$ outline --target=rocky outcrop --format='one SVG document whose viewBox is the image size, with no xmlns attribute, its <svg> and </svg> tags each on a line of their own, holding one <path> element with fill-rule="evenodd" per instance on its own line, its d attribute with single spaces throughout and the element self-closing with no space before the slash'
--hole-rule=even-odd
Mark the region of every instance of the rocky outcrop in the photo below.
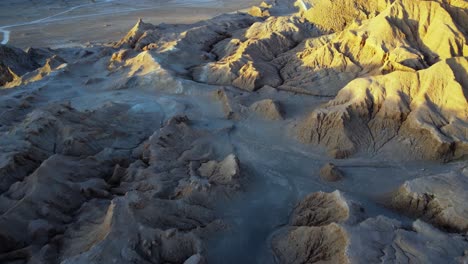
<svg viewBox="0 0 468 264">
<path fill-rule="evenodd" d="M 113 259 L 114 263 L 142 262 L 157 263 L 203 263 L 203 240 L 213 232 L 225 227 L 212 209 L 215 203 L 228 202 L 227 198 L 240 188 L 242 176 L 239 161 L 232 153 L 218 162 L 219 158 L 213 151 L 212 135 L 208 132 L 193 129 L 187 117 L 174 117 L 139 146 L 129 141 L 127 146 L 117 146 L 118 138 L 107 141 L 103 134 L 94 140 L 95 148 L 88 150 L 85 140 L 81 146 L 65 151 L 60 143 L 55 143 L 56 152 L 49 157 L 36 169 L 22 180 L 10 185 L 0 197 L 0 211 L 2 215 L 0 222 L 0 259 L 4 262 L 21 260 L 45 263 L 50 259 L 58 259 L 63 263 L 101 263 L 102 259 Z M 73 133 L 81 133 L 83 138 L 95 136 L 96 130 L 80 131 L 77 126 Z M 70 108 L 64 107 L 60 115 L 81 115 Z M 108 116 L 112 112 L 98 112 L 93 115 Z M 46 150 L 49 144 L 45 140 L 40 148 Z M 43 128 L 42 132 L 61 137 Z M 68 126 L 62 123 L 61 128 L 66 130 Z M 86 122 L 97 122 L 91 119 Z"/>
<path fill-rule="evenodd" d="M 344 173 L 335 165 L 331 163 L 327 163 L 321 168 L 320 173 L 320 177 L 325 181 L 331 182 L 335 182 L 340 180 L 343 179 L 344 175 Z"/>
<path fill-rule="evenodd" d="M 270 99 L 264 99 L 256 101 L 252 103 L 248 96 L 242 94 L 235 90 L 222 88 L 215 91 L 213 97 L 221 103 L 222 110 L 226 119 L 237 120 L 250 117 L 263 119 L 269 121 L 279 121 L 284 119 L 284 111 L 281 104 L 278 101 Z"/>
<path fill-rule="evenodd" d="M 23 85 L 41 80 L 54 72 L 57 72 L 64 69 L 66 65 L 66 61 L 58 55 L 53 55 L 44 61 L 44 64 L 33 71 L 29 72 L 25 74 L 20 77 L 15 75 L 9 82 L 4 85 L 5 88 L 10 88 L 18 86 Z"/>
<path fill-rule="evenodd" d="M 34 60 L 28 54 L 22 50 L 17 48 L 5 45 L 0 45 L 0 86 L 3 86 L 9 82 L 13 81 L 22 75 L 26 73 L 34 70 L 39 67 L 39 64 Z"/>
<path fill-rule="evenodd" d="M 157 30 L 156 32 L 157 27 L 151 24 L 143 22 L 144 21 L 140 18 L 136 24 L 134 26 L 127 34 L 127 35 L 114 45 L 117 48 L 123 49 L 128 48 L 135 49 L 133 48 L 139 49 L 143 48 L 143 45 L 139 43 L 147 37 L 152 34 L 157 34 Z"/>
<path fill-rule="evenodd" d="M 25 248 L 29 245 L 44 246 L 50 239 L 63 231 L 64 223 L 68 223 L 72 220 L 71 213 L 79 208 L 86 200 L 87 193 L 90 197 L 104 197 L 109 196 L 108 187 L 104 180 L 105 173 L 111 169 L 110 165 L 101 164 L 98 160 L 87 159 L 83 160 L 59 155 L 54 155 L 46 160 L 36 171 L 27 177 L 24 181 L 11 185 L 8 191 L 1 195 L 2 204 L 1 208 L 2 216 L 0 223 L 1 229 L 0 240 L 2 257 L 5 261 L 16 250 L 22 250 L 29 259 L 33 253 L 31 248 Z M 81 169 L 76 170 L 77 166 Z"/>
<path fill-rule="evenodd" d="M 205 82 L 210 84 L 227 85 L 231 84 L 239 88 L 250 91 L 254 91 L 265 85 L 269 85 L 275 87 L 281 85 L 283 81 L 279 75 L 280 68 L 271 61 L 281 54 L 291 49 L 308 36 L 314 35 L 314 29 L 296 17 L 270 17 L 266 21 L 254 23 L 245 33 L 244 37 L 236 38 L 232 38 L 219 43 L 214 47 L 214 51 L 217 55 L 218 59 L 216 62 L 212 62 L 196 67 L 193 72 L 193 78 L 198 81 Z"/>
<path fill-rule="evenodd" d="M 330 87 L 340 87 L 348 83 L 338 94 L 336 98 L 324 106 L 317 109 L 300 125 L 299 136 L 303 141 L 326 146 L 331 153 L 343 153 L 345 157 L 355 152 L 390 153 L 399 158 L 449 160 L 466 155 L 467 103 L 464 88 L 467 84 L 466 70 L 468 66 L 466 58 L 467 46 L 460 15 L 455 14 L 450 4 L 433 1 L 409 1 L 401 0 L 391 3 L 376 16 L 357 25 L 351 25 L 339 34 L 325 42 L 317 39 L 311 41 L 299 57 L 301 61 L 297 61 L 296 65 L 311 65 L 323 76 L 323 84 L 329 85 L 333 78 L 341 83 Z M 366 77 L 351 80 L 365 73 Z M 441 36 L 434 32 L 448 32 Z M 323 50 L 331 56 L 324 56 Z M 338 54 L 344 55 L 339 61 Z M 332 62 L 323 58 L 333 58 Z M 377 43 L 385 43 L 384 47 Z"/>
<path fill-rule="evenodd" d="M 4 86 L 6 84 L 15 80 L 19 78 L 9 67 L 3 64 L 0 64 L 0 86 Z"/>
<path fill-rule="evenodd" d="M 164 67 L 161 64 L 151 51 L 144 51 L 137 54 L 129 54 L 129 50 L 124 50 L 113 55 L 109 63 L 110 76 L 119 76 L 113 80 L 113 81 L 109 88 L 117 90 L 124 89 L 133 89 L 137 88 L 151 91 L 165 91 L 175 93 L 181 93 L 183 90 L 183 86 L 180 80 L 177 80 L 173 71 Z"/>
<path fill-rule="evenodd" d="M 348 237 L 345 230 L 336 222 L 342 222 L 348 220 L 349 210 L 348 205 L 339 192 L 337 191 L 331 194 L 319 192 L 311 194 L 298 204 L 294 210 L 290 222 L 291 226 L 283 228 L 273 234 L 271 241 L 271 246 L 277 263 L 347 263 L 346 249 L 348 242 Z"/>
<path fill-rule="evenodd" d="M 146 133 L 142 133 L 144 129 L 157 125 L 161 117 L 156 116 L 149 122 L 127 122 L 126 119 L 133 115 L 128 105 L 110 104 L 91 112 L 83 113 L 76 110 L 69 105 L 65 104 L 59 105 L 53 104 L 45 108 L 35 110 L 26 116 L 23 122 L 3 134 L 1 139 L 3 148 L 2 159 L 0 170 L 0 192 L 6 191 L 14 183 L 21 180 L 39 166 L 41 162 L 54 154 L 61 154 L 69 156 L 92 156 L 107 148 L 126 149 L 137 146 L 145 137 Z M 105 124 L 108 116 L 113 114 L 114 118 L 111 123 Z"/>
<path fill-rule="evenodd" d="M 389 262 L 408 263 L 436 263 L 446 261 L 452 262 L 463 261 L 466 257 L 464 250 L 467 244 L 462 235 L 445 233 L 420 220 L 416 220 L 410 226 L 397 220 L 381 215 L 374 217 L 369 217 L 362 205 L 344 197 L 342 193 L 336 191 L 332 193 L 317 192 L 309 195 L 296 206 L 292 214 L 289 225 L 278 230 L 273 233 L 270 240 L 276 263 L 385 263 Z M 431 245 L 431 250 L 428 250 L 427 245 Z"/>
<path fill-rule="evenodd" d="M 280 104 L 270 99 L 263 99 L 265 100 L 261 100 L 254 103 L 249 107 L 250 111 L 254 112 L 257 115 L 267 120 L 282 120 L 283 118 L 282 110 Z"/>
<path fill-rule="evenodd" d="M 44 48 L 38 49 L 29 48 L 26 52 L 17 48 L 5 45 L 0 45 L 0 85 L 4 88 L 11 88 L 42 80 L 42 79 L 59 70 L 64 68 L 66 61 L 56 53 L 61 53 L 54 50 Z"/>
<path fill-rule="evenodd" d="M 258 6 L 254 6 L 249 10 L 249 14 L 256 17 L 266 17 L 270 16 L 270 14 L 269 9 L 272 8 L 272 5 L 265 2 L 263 2 Z"/>
<path fill-rule="evenodd" d="M 239 180 L 240 174 L 239 161 L 234 154 L 229 155 L 223 160 L 219 162 L 213 160 L 202 164 L 198 170 L 201 176 L 207 178 L 210 182 L 223 185 L 232 184 Z"/>
<path fill-rule="evenodd" d="M 291 227 L 281 231 L 272 238 L 272 248 L 277 263 L 291 264 L 302 263 L 348 263 L 345 252 L 347 241 L 346 232 L 339 226 L 335 224 L 331 224 L 320 227 L 309 226 Z"/>
<path fill-rule="evenodd" d="M 441 60 L 461 56 L 466 56 L 468 48 L 464 35 L 466 18 L 458 2 L 450 3 L 442 1 L 380 1 L 373 3 L 362 1 L 341 0 L 337 1 L 297 1 L 294 8 L 293 1 L 285 3 L 264 3 L 254 9 L 254 15 L 263 16 L 263 12 L 283 13 L 278 9 L 297 14 L 278 16 L 272 15 L 262 21 L 245 15 L 225 15 L 187 27 L 151 26 L 140 21 L 121 42 L 126 43 L 130 39 L 138 39 L 135 44 L 128 47 L 138 50 L 154 50 L 160 53 L 162 67 L 184 74 L 190 74 L 194 80 L 208 84 L 231 85 L 249 91 L 254 91 L 266 85 L 291 92 L 322 96 L 334 96 L 351 81 L 358 77 L 382 75 L 395 71 L 414 71 L 426 68 Z M 201 56 L 197 57 L 191 55 L 194 51 Z M 338 17 L 329 13 L 341 13 Z M 447 32 L 441 36 L 435 32 Z M 189 55 L 186 50 L 193 51 Z M 165 63 L 170 58 L 171 63 Z M 326 34 L 330 31 L 335 34 Z"/>
<path fill-rule="evenodd" d="M 468 169 L 465 168 L 463 171 L 420 178 L 411 181 L 407 181 L 386 200 L 386 205 L 403 213 L 414 217 L 421 218 L 433 224 L 438 227 L 452 231 L 463 232 L 468 232 L 468 218 L 467 209 L 464 201 L 468 198 L 465 189 L 468 184 Z"/>
<path fill-rule="evenodd" d="M 136 51 L 151 50 L 159 53 L 163 65 L 166 69 L 175 71 L 178 73 L 187 74 L 189 69 L 207 62 L 213 60 L 216 55 L 211 51 L 217 44 L 230 37 L 234 32 L 241 31 L 253 23 L 258 20 L 251 16 L 243 14 L 225 14 L 212 19 L 189 25 L 182 26 L 166 25 L 163 24 L 156 26 L 144 23 L 140 20 L 128 34 L 114 47 L 135 49 Z M 192 55 L 197 54 L 197 56 Z"/>
<path fill-rule="evenodd" d="M 11 46 L 5 45 L 0 45 L 0 53 L 1 63 L 5 65 L 11 69 L 15 74 L 20 75 L 24 74 L 35 69 L 39 66 L 31 57 L 28 53 L 20 49 Z"/>
<path fill-rule="evenodd" d="M 324 0 L 301 0 L 296 2 L 296 6 L 300 7 L 302 15 L 310 22 L 316 25 L 325 31 L 334 32 L 341 31 L 357 21 L 366 20 L 373 17 L 386 8 L 388 4 L 394 2 L 391 0 L 368 1 L 356 0 L 340 0 L 336 1 Z"/>
<path fill-rule="evenodd" d="M 284 90 L 322 96 L 335 96 L 339 90 L 356 77 L 380 75 L 395 71 L 411 71 L 424 69 L 441 60 L 459 56 L 466 56 L 468 47 L 464 35 L 465 16 L 454 6 L 445 2 L 409 1 L 380 1 L 373 3 L 343 0 L 343 1 L 299 1 L 295 4 L 301 10 L 299 15 L 287 16 L 270 16 L 265 21 L 255 23 L 246 30 L 243 36 L 233 36 L 217 43 L 212 51 L 216 56 L 216 60 L 194 67 L 192 76 L 195 80 L 211 84 L 230 85 L 249 91 L 256 90 L 264 85 L 268 85 Z M 273 10 L 282 4 L 277 3 L 271 7 L 266 3 L 261 10 Z M 434 32 L 447 32 L 440 36 Z M 341 15 L 330 15 L 330 13 L 340 13 Z M 336 34 L 323 34 L 330 31 Z M 421 21 L 416 24 L 411 21 Z M 259 15 L 257 8 L 255 14 Z"/>
<path fill-rule="evenodd" d="M 465 249 L 468 244 L 464 241 L 463 236 L 441 232 L 423 221 L 417 220 L 409 225 L 403 224 L 402 222 L 383 216 L 369 218 L 354 226 L 347 228 L 347 231 L 350 236 L 350 241 L 347 252 L 350 263 L 386 263 L 390 262 L 401 263 L 438 263 L 443 262 L 458 263 L 466 261 Z M 429 244 L 431 249 L 428 249 Z"/>
<path fill-rule="evenodd" d="M 237 103 L 234 100 L 233 96 L 230 92 L 225 89 L 219 89 L 214 92 L 214 98 L 220 102 L 221 104 L 222 110 L 224 113 L 225 118 L 230 119 L 235 119 L 239 118 L 239 114 L 240 110 Z"/>
<path fill-rule="evenodd" d="M 349 208 L 345 199 L 344 199 L 339 191 L 336 191 L 332 193 L 319 192 L 308 195 L 300 202 L 296 206 L 292 214 L 290 224 L 294 226 L 324 226 L 333 223 L 340 223 L 346 221 L 349 217 Z"/>
<path fill-rule="evenodd" d="M 336 5 L 338 12 L 365 13 L 366 7 L 358 8 L 363 5 L 380 5 L 376 10 L 383 10 L 377 14 L 367 13 L 371 18 L 358 22 L 354 22 L 343 30 L 336 33 L 306 40 L 296 49 L 282 55 L 275 61 L 281 65 L 281 75 L 284 82 L 279 88 L 287 90 L 325 96 L 333 96 L 351 81 L 357 77 L 382 75 L 395 71 L 410 71 L 424 69 L 441 60 L 468 55 L 467 43 L 463 33 L 463 26 L 459 23 L 456 15 L 452 16 L 449 8 L 435 1 L 412 1 L 400 0 L 382 5 L 384 1 L 370 4 L 366 1 L 320 1 L 318 8 L 322 5 L 326 10 L 328 5 Z M 333 22 L 337 21 L 334 16 L 322 11 L 315 10 L 316 5 L 310 12 L 321 12 L 325 16 L 312 16 L 318 19 L 323 17 Z M 354 8 L 337 7 L 342 4 L 353 6 Z M 446 32 L 442 36 L 435 32 Z"/>
<path fill-rule="evenodd" d="M 416 72 L 395 72 L 387 75 L 358 79 L 353 81 L 342 90 L 337 97 L 323 107 L 316 110 L 303 122 L 299 132 L 300 138 L 305 142 L 325 145 L 330 149 L 336 149 L 352 153 L 358 151 L 399 153 L 400 158 L 447 160 L 466 156 L 468 140 L 466 136 L 468 115 L 468 105 L 464 87 L 468 85 L 466 73 L 468 66 L 468 60 L 462 56 L 437 63 L 428 69 Z"/>
</svg>

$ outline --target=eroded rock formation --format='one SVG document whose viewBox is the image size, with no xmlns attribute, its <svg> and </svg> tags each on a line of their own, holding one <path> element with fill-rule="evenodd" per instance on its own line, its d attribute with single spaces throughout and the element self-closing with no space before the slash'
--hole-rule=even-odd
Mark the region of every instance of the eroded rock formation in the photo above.
<svg viewBox="0 0 468 264">
<path fill-rule="evenodd" d="M 337 97 L 323 107 L 316 110 L 303 122 L 299 132 L 302 141 L 325 145 L 330 149 L 336 149 L 349 152 L 366 151 L 372 152 L 387 151 L 391 153 L 399 153 L 401 157 L 416 159 L 425 159 L 448 160 L 462 157 L 467 154 L 467 148 L 468 140 L 467 136 L 468 104 L 465 95 L 468 82 L 466 71 L 468 60 L 462 56 L 440 62 L 427 69 L 416 72 L 396 72 L 386 75 L 357 79 L 351 82 L 339 93 Z"/>
<path fill-rule="evenodd" d="M 25 148 L 14 156 L 3 170 L 2 194 L 0 198 L 1 226 L 0 242 L 2 251 L 0 257 L 5 262 L 20 259 L 45 263 L 51 259 L 58 259 L 63 263 L 101 263 L 101 259 L 111 259 L 115 263 L 127 263 L 131 261 L 156 263 L 194 261 L 196 254 L 203 254 L 203 239 L 217 229 L 224 227 L 211 208 L 215 202 L 225 201 L 241 187 L 242 174 L 238 159 L 232 154 L 218 162 L 212 146 L 210 133 L 191 128 L 189 120 L 185 117 L 175 117 L 145 141 L 145 133 L 136 133 L 142 124 L 132 123 L 123 131 L 124 125 L 113 126 L 107 123 L 110 128 L 119 129 L 107 131 L 98 127 L 99 118 L 114 113 L 116 121 L 128 120 L 115 114 L 122 113 L 129 115 L 127 106 L 111 105 L 106 108 L 90 113 L 80 113 L 68 106 L 60 106 L 31 113 L 14 135 L 24 141 Z M 27 156 L 20 165 L 18 155 Z M 134 139 L 128 137 L 133 125 Z M 126 139 L 119 144 L 118 134 Z M 40 138 L 36 136 L 48 134 L 49 138 Z M 158 122 L 153 122 L 153 129 L 157 128 Z M 85 122 L 74 124 L 73 120 Z M 145 129 L 150 129 L 148 122 Z"/>
<path fill-rule="evenodd" d="M 382 216 L 368 217 L 362 207 L 355 202 L 344 197 L 342 193 L 336 191 L 332 193 L 314 193 L 308 196 L 295 207 L 289 225 L 276 231 L 271 238 L 271 247 L 277 263 L 359 263 L 368 262 L 377 263 L 396 262 L 400 263 L 425 262 L 434 263 L 446 261 L 454 262 L 466 260 L 466 253 L 463 249 L 468 245 L 461 235 L 444 233 L 424 222 L 419 220 L 414 221 L 410 226 L 406 226 L 400 221 Z M 427 250 L 428 243 L 434 250 Z"/>
<path fill-rule="evenodd" d="M 265 2 L 245 13 L 230 13 L 193 24 L 153 25 L 139 20 L 126 36 L 111 45 L 90 45 L 86 48 L 30 49 L 26 52 L 9 46 L 0 46 L 0 103 L 0 263 L 210 263 L 214 255 L 229 252 L 233 263 L 237 254 L 253 254 L 251 259 L 272 256 L 277 263 L 464 263 L 468 260 L 466 199 L 467 175 L 465 160 L 468 153 L 468 88 L 467 3 L 461 0 L 437 0 L 431 1 L 290 0 Z M 413 159 L 444 161 L 448 164 L 428 162 L 413 163 Z M 298 197 L 317 190 L 292 207 Z M 216 237 L 228 228 L 233 232 L 222 238 Z M 262 253 L 265 243 L 271 251 Z"/>
<path fill-rule="evenodd" d="M 285 227 L 274 234 L 271 240 L 272 246 L 272 250 L 278 263 L 347 263 L 346 249 L 348 242 L 348 238 L 345 230 L 337 223 L 348 220 L 349 209 L 347 203 L 338 191 L 331 193 L 315 193 L 308 196 L 296 206 L 290 221 L 290 227 Z"/>
<path fill-rule="evenodd" d="M 461 171 L 453 172 L 448 174 L 436 175 L 406 182 L 391 195 L 386 202 L 388 206 L 411 216 L 421 218 L 441 228 L 459 232 L 466 232 L 468 229 L 468 216 L 465 203 L 467 193 L 465 189 L 468 179 L 468 168 Z"/>
</svg>

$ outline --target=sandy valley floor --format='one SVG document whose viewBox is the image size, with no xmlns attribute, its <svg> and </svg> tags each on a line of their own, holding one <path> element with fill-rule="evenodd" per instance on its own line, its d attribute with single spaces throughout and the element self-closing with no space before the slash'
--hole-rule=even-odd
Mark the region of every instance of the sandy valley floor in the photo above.
<svg viewBox="0 0 468 264">
<path fill-rule="evenodd" d="M 0 3 L 0 29 L 9 32 L 9 44 L 23 48 L 32 47 L 59 47 L 83 45 L 90 43 L 99 43 L 113 41 L 123 36 L 135 23 L 139 18 L 143 18 L 145 22 L 156 24 L 163 23 L 191 23 L 227 12 L 232 12 L 249 7 L 260 2 L 255 0 L 242 0 L 238 1 L 216 0 L 187 1 L 177 0 L 138 0 L 134 1 L 114 0 L 81 0 L 63 1 L 5 0 Z"/>
</svg>

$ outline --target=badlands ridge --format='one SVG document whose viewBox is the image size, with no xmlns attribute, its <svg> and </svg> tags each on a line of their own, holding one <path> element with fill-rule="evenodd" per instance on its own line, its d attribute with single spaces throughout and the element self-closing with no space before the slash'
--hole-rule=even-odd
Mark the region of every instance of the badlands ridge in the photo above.
<svg viewBox="0 0 468 264">
<path fill-rule="evenodd" d="M 141 20 L 120 40 L 113 43 L 55 49 L 36 47 L 25 51 L 8 45 L 0 45 L 0 263 L 187 263 L 468 263 L 468 25 L 468 3 L 463 0 L 373 0 L 279 0 L 264 2 L 245 12 L 230 13 L 192 24 L 149 24 Z"/>
</svg>

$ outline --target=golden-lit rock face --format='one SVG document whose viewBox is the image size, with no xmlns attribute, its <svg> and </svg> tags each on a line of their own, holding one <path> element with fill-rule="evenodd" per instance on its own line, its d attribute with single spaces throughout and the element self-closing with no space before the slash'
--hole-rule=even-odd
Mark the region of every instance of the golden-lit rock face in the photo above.
<svg viewBox="0 0 468 264">
<path fill-rule="evenodd" d="M 369 19 L 369 18 L 374 17 L 381 11 L 385 9 L 389 3 L 394 2 L 390 0 L 366 1 L 360 0 L 307 0 L 303 1 L 306 6 L 312 6 L 307 10 L 303 10 L 303 16 L 310 22 L 316 25 L 323 30 L 333 32 L 341 31 L 356 21 Z"/>
<path fill-rule="evenodd" d="M 307 11 L 301 11 L 291 16 L 271 16 L 217 43 L 212 50 L 216 55 L 213 61 L 193 68 L 193 78 L 198 81 L 206 82 L 211 84 L 232 85 L 245 90 L 256 90 L 265 85 L 272 86 L 279 89 L 315 95 L 333 96 L 351 80 L 363 76 L 386 74 L 395 71 L 411 71 L 424 69 L 441 60 L 453 57 L 467 55 L 466 32 L 466 12 L 460 11 L 459 7 L 446 3 L 431 1 L 374 1 L 310 1 L 306 6 L 313 6 Z M 333 12 L 346 12 L 350 14 L 336 16 Z M 344 25 L 327 25 L 327 21 Z M 313 13 L 312 20 L 308 18 L 309 11 Z M 340 23 L 340 18 L 347 20 Z M 296 2 L 296 6 L 303 5 Z"/>
<path fill-rule="evenodd" d="M 373 152 L 387 151 L 391 153 L 398 152 L 404 157 L 416 159 L 438 159 L 447 160 L 461 157 L 467 154 L 468 107 L 466 97 L 468 48 L 464 31 L 467 24 L 458 24 L 464 21 L 463 15 L 453 15 L 456 7 L 433 1 L 408 1 L 400 0 L 391 4 L 377 16 L 358 25 L 351 25 L 327 42 L 310 41 L 305 50 L 298 54 L 297 65 L 316 71 L 312 76 L 322 75 L 325 81 L 319 83 L 324 91 L 330 92 L 328 84 L 336 84 L 337 97 L 326 105 L 314 111 L 302 124 L 299 129 L 300 138 L 305 142 L 326 145 L 329 149 L 350 152 L 364 151 Z M 291 72 L 297 77 L 301 78 L 301 73 Z M 341 91 L 339 85 L 346 85 Z"/>
<path fill-rule="evenodd" d="M 270 17 L 264 21 L 255 23 L 245 31 L 242 36 L 221 42 L 214 47 L 214 51 L 218 56 L 218 60 L 195 68 L 193 75 L 195 80 L 202 81 L 212 84 L 228 85 L 231 84 L 236 87 L 243 89 L 252 91 L 260 88 L 265 85 L 268 85 L 276 87 L 282 85 L 282 80 L 279 74 L 279 65 L 273 62 L 279 55 L 290 50 L 306 37 L 316 34 L 316 31 L 297 17 Z"/>
<path fill-rule="evenodd" d="M 384 150 L 401 152 L 401 157 L 406 156 L 418 159 L 447 159 L 458 158 L 467 154 L 468 139 L 467 134 L 468 104 L 465 95 L 468 83 L 466 73 L 468 62 L 466 57 L 458 57 L 439 62 L 427 69 L 415 72 L 407 72 L 397 71 L 390 74 L 357 79 L 351 82 L 339 92 L 336 98 L 323 107 L 316 110 L 305 120 L 299 132 L 303 141 L 326 145 L 329 149 L 338 149 L 351 151 L 366 150 L 373 152 Z"/>
<path fill-rule="evenodd" d="M 148 33 L 157 29 L 154 25 L 146 23 L 144 23 L 142 19 L 139 19 L 139 20 L 135 26 L 129 31 L 125 37 L 118 42 L 115 46 L 119 48 L 137 48 L 141 49 L 142 48 L 141 41 L 150 34 Z"/>
<path fill-rule="evenodd" d="M 192 75 L 195 80 L 211 84 L 230 85 L 249 91 L 254 91 L 264 86 L 299 93 L 337 98 L 324 107 L 316 110 L 299 126 L 299 137 L 305 142 L 324 145 L 331 150 L 345 153 L 391 151 L 397 149 L 416 159 L 449 159 L 463 157 L 466 153 L 466 77 L 468 47 L 466 38 L 467 22 L 466 2 L 454 1 L 411 1 L 407 0 L 387 1 L 298 1 L 294 4 L 300 11 L 290 16 L 271 16 L 246 28 L 215 44 L 211 51 L 217 55 L 212 61 L 192 68 Z M 278 11 L 273 7 L 262 5 L 262 10 Z M 403 147 L 392 147 L 394 143 Z"/>
<path fill-rule="evenodd" d="M 350 81 L 360 76 L 379 75 L 395 71 L 412 71 L 426 68 L 440 60 L 458 56 L 466 56 L 468 51 L 463 27 L 459 25 L 442 5 L 436 2 L 418 1 L 396 1 L 375 17 L 358 23 L 354 23 L 342 31 L 324 37 L 305 40 L 303 47 L 292 57 L 288 54 L 283 57 L 287 63 L 282 67 L 281 71 L 284 82 L 282 87 L 294 87 L 320 94 L 333 96 Z"/>
</svg>

